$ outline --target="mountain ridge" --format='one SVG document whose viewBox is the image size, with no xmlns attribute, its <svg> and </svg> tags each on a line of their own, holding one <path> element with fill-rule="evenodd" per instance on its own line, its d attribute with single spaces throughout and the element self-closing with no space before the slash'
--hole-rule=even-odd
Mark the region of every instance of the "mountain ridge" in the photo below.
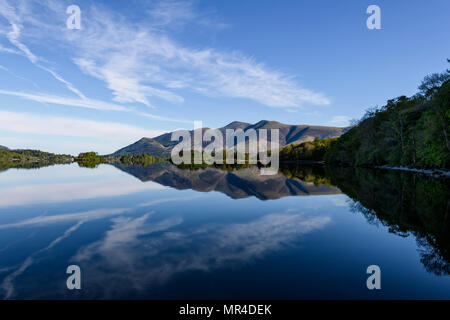
<svg viewBox="0 0 450 320">
<path fill-rule="evenodd" d="M 257 130 L 262 129 L 279 129 L 280 148 L 290 144 L 299 144 L 306 141 L 310 141 L 317 137 L 324 139 L 332 137 L 338 137 L 348 130 L 348 127 L 315 126 L 313 125 L 296 125 L 284 124 L 276 121 L 262 120 L 254 124 L 238 121 L 234 121 L 218 129 L 225 137 L 227 129 L 241 129 L 245 131 L 249 129 L 253 129 Z M 169 157 L 172 149 L 179 142 L 175 141 L 171 141 L 171 136 L 173 132 L 169 132 L 156 137 L 150 138 L 143 137 L 139 140 L 112 153 L 111 156 L 117 156 L 146 153 L 154 156 Z M 202 128 L 203 132 L 209 128 Z M 210 143 L 204 142 L 204 146 Z M 192 135 L 193 130 L 189 131 Z"/>
</svg>

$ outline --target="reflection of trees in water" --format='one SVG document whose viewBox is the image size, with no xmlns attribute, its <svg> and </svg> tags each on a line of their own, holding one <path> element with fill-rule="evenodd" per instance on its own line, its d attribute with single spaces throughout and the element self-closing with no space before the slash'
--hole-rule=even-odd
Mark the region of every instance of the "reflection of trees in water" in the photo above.
<svg viewBox="0 0 450 320">
<path fill-rule="evenodd" d="M 437 275 L 450 275 L 450 264 L 448 260 L 447 261 L 442 257 L 440 252 L 436 248 L 435 246 L 431 245 L 434 240 L 430 237 L 425 237 L 421 238 L 416 238 L 419 245 L 419 251 L 421 258 L 420 260 L 428 272 L 431 272 Z"/>
<path fill-rule="evenodd" d="M 365 217 L 368 222 L 369 223 L 378 226 L 380 222 L 378 219 L 375 211 L 371 209 L 369 209 L 365 207 L 358 201 L 354 201 L 350 203 L 350 211 L 354 213 L 362 213 Z"/>
<path fill-rule="evenodd" d="M 389 232 L 404 237 L 411 235 L 415 236 L 419 249 L 421 260 L 427 271 L 431 272 L 437 275 L 450 275 L 450 225 L 449 220 L 450 194 L 450 181 L 406 172 L 377 170 L 360 168 L 328 168 L 327 172 L 333 185 L 338 187 L 355 202 L 351 205 L 351 211 L 362 213 L 369 223 L 381 224 L 389 228 Z"/>
<path fill-rule="evenodd" d="M 331 183 L 329 175 L 326 174 L 325 167 L 322 165 L 301 165 L 281 163 L 280 170 L 281 174 L 290 179 L 296 179 L 301 180 L 305 182 L 311 182 L 318 186 L 319 185 L 324 185 L 332 187 L 337 187 Z"/>
</svg>

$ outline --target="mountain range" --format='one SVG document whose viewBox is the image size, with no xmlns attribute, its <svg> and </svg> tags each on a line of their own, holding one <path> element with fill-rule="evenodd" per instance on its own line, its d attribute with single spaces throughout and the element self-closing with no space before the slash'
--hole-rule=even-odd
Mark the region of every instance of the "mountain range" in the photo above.
<svg viewBox="0 0 450 320">
<path fill-rule="evenodd" d="M 348 128 L 323 126 L 301 125 L 293 125 L 285 124 L 275 121 L 262 120 L 254 124 L 243 122 L 235 121 L 225 126 L 217 129 L 225 136 L 226 129 L 241 129 L 245 131 L 249 129 L 253 129 L 257 130 L 262 129 L 279 129 L 279 146 L 283 147 L 290 144 L 299 144 L 306 141 L 312 141 L 316 137 L 323 139 L 331 137 L 337 137 L 346 132 Z M 117 156 L 133 154 L 149 154 L 154 156 L 169 157 L 172 149 L 179 142 L 175 141 L 171 141 L 172 131 L 153 138 L 143 138 L 136 142 L 114 152 L 111 156 Z M 205 141 L 203 147 L 210 143 Z M 210 128 L 203 128 L 204 131 Z M 191 129 L 191 137 L 193 131 Z M 270 142 L 270 134 L 269 139 Z"/>
</svg>

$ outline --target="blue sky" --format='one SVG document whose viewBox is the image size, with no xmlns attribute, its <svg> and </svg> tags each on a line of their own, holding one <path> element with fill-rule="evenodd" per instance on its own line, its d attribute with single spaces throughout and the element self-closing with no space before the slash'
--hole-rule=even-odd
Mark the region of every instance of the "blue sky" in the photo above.
<svg viewBox="0 0 450 320">
<path fill-rule="evenodd" d="M 401 95 L 413 95 L 422 78 L 427 74 L 444 70 L 450 55 L 450 1 L 285 1 L 253 0 L 231 1 L 220 0 L 174 1 L 60 1 L 0 0 L 0 144 L 13 148 L 36 148 L 48 151 L 74 154 L 91 150 L 109 153 L 144 136 L 153 136 L 180 128 L 192 128 L 192 121 L 201 120 L 207 127 L 219 127 L 235 120 L 253 123 L 263 119 L 279 121 L 283 123 L 344 126 L 352 119 L 361 117 L 367 108 L 384 104 L 386 100 Z M 381 30 L 369 30 L 366 26 L 366 7 L 376 3 L 381 9 Z M 73 3 L 81 8 L 81 30 L 71 30 L 66 27 L 66 8 Z"/>
</svg>

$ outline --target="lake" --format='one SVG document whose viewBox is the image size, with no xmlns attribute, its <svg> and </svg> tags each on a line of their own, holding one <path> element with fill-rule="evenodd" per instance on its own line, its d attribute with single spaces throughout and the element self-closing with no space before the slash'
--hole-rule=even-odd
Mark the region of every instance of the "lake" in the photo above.
<svg viewBox="0 0 450 320">
<path fill-rule="evenodd" d="M 10 169 L 0 173 L 0 297 L 7 299 L 417 299 L 450 299 L 450 181 L 405 172 L 367 169 L 294 166 L 283 166 L 277 176 L 261 176 L 257 167 L 226 171 L 215 168 L 193 170 L 181 169 L 166 162 L 145 167 L 105 164 L 93 169 L 80 167 L 76 164 L 54 166 L 37 169 Z M 79 265 L 81 272 L 81 290 L 67 290 L 68 265 Z M 366 285 L 369 265 L 378 265 L 381 271 L 381 290 L 369 290 Z"/>
</svg>

